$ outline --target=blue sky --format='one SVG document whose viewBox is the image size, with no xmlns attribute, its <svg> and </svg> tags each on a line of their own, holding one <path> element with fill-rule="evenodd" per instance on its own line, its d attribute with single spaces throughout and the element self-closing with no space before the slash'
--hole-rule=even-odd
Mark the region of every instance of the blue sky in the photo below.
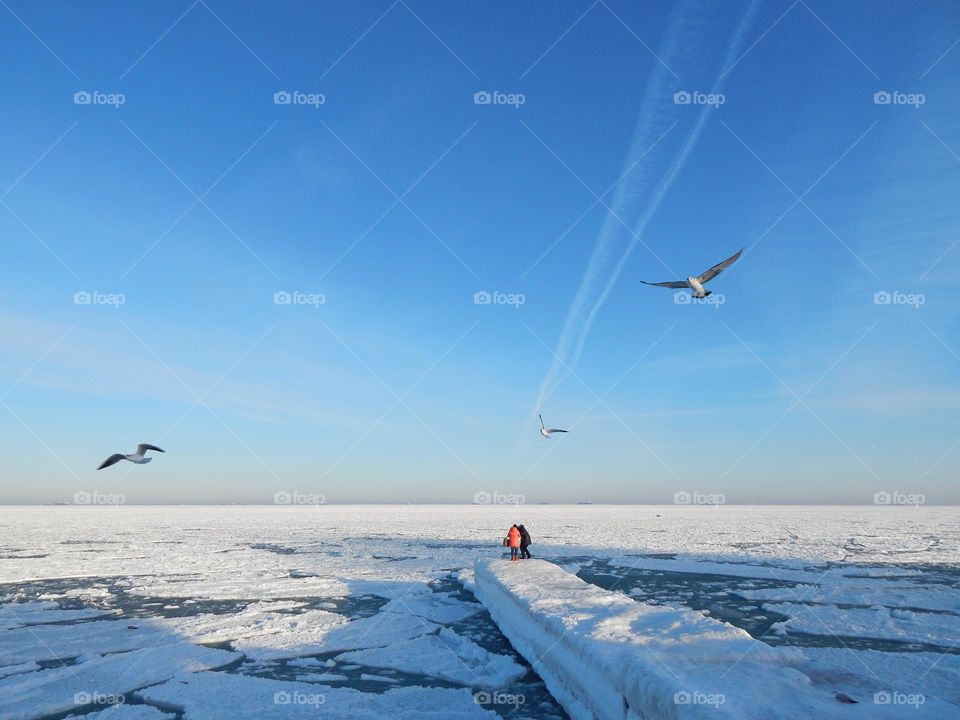
<svg viewBox="0 0 960 720">
<path fill-rule="evenodd" d="M 0 502 L 69 501 L 78 490 L 125 494 L 127 502 L 271 502 L 278 491 L 324 494 L 328 502 L 471 502 L 476 492 L 522 493 L 529 502 L 671 502 L 678 491 L 724 494 L 727 502 L 870 503 L 879 490 L 922 493 L 929 504 L 960 502 L 960 333 L 956 276 L 960 270 L 959 11 L 954 3 L 776 1 L 715 3 L 443 3 L 415 0 L 351 3 L 7 3 L 2 10 L 7 101 L 1 118 L 0 235 L 3 239 L 0 378 Z M 713 283 L 714 304 L 677 304 L 673 291 L 640 285 L 697 273 L 745 246 L 741 260 Z M 94 470 L 104 456 L 152 441 L 169 451 L 148 466 Z M 545 442 L 536 432 L 536 411 L 571 433 Z M 522 296 L 522 304 L 474 304 L 475 292 Z M 275 104 L 275 93 L 296 91 L 324 102 Z M 475 104 L 481 92 L 499 92 L 505 103 Z M 284 291 L 313 304 L 274 302 Z"/>
</svg>

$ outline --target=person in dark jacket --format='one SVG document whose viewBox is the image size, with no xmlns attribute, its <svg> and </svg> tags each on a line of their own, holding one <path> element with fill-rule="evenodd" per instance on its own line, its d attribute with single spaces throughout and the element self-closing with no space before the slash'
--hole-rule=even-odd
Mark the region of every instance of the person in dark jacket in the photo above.
<svg viewBox="0 0 960 720">
<path fill-rule="evenodd" d="M 520 535 L 520 559 L 528 559 L 532 557 L 528 548 L 531 543 L 531 538 L 529 533 L 523 525 L 517 525 Z"/>
</svg>

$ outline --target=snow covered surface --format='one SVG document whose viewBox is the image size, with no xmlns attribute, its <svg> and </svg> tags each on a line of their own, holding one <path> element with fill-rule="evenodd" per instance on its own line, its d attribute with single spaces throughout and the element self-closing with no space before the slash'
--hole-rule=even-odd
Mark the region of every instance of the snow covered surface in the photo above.
<svg viewBox="0 0 960 720">
<path fill-rule="evenodd" d="M 803 674 L 849 717 L 960 717 L 960 671 L 955 629 L 960 610 L 960 514 L 954 508 L 896 508 L 495 506 L 300 507 L 0 507 L 0 718 L 63 716 L 114 720 L 316 716 L 316 706 L 274 703 L 274 692 L 323 693 L 329 717 L 423 716 L 424 708 L 437 708 L 436 717 L 564 718 L 564 712 L 473 597 L 475 559 L 501 557 L 500 540 L 509 524 L 522 521 L 533 533 L 532 552 L 616 594 L 618 601 L 655 607 L 647 619 L 708 615 L 732 624 L 717 636 L 715 647 L 751 647 L 749 658 Z M 761 693 L 740 662 L 724 678 L 744 693 Z M 708 712 L 712 705 L 678 709 L 671 701 L 670 712 Z M 856 699 L 858 706 L 835 703 L 833 691 Z M 614 639 L 622 628 L 604 626 Z"/>
<path fill-rule="evenodd" d="M 619 720 L 624 718 L 751 717 L 756 718 L 839 717 L 839 704 L 832 696 L 813 687 L 808 677 L 786 666 L 779 652 L 750 637 L 746 632 L 691 611 L 640 604 L 622 594 L 602 590 L 545 561 L 512 562 L 500 559 L 476 561 L 476 593 L 513 644 L 530 662 L 574 719 Z M 740 678 L 749 677 L 749 686 Z"/>
</svg>

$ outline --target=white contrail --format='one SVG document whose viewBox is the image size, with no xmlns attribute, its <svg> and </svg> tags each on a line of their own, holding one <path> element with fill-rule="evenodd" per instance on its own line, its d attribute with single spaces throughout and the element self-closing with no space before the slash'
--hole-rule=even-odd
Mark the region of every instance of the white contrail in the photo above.
<svg viewBox="0 0 960 720">
<path fill-rule="evenodd" d="M 700 111 L 692 132 L 674 158 L 665 175 L 661 178 L 653 196 L 631 230 L 631 235 L 613 269 L 603 282 L 604 271 L 614 255 L 616 240 L 623 228 L 621 219 L 633 209 L 633 200 L 638 194 L 639 179 L 648 172 L 651 161 L 645 158 L 650 149 L 669 128 L 663 109 L 675 82 L 661 64 L 656 66 L 648 83 L 634 135 L 624 163 L 624 174 L 615 189 L 613 201 L 603 223 L 583 278 L 569 310 L 552 363 L 541 385 L 533 417 L 565 375 L 576 366 L 593 323 L 645 228 L 681 170 L 715 108 L 705 104 Z M 677 64 L 678 46 L 684 49 L 696 46 L 691 38 L 689 2 L 674 11 L 657 56 L 668 58 L 669 65 Z M 721 92 L 726 80 L 723 72 L 735 59 L 747 30 L 762 0 L 752 0 L 739 22 L 723 63 L 711 89 L 712 94 Z"/>
</svg>

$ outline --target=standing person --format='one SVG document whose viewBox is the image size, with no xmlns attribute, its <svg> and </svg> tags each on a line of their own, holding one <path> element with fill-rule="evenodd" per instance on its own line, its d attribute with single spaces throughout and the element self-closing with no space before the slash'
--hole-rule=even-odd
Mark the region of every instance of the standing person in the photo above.
<svg viewBox="0 0 960 720">
<path fill-rule="evenodd" d="M 511 556 L 510 560 L 514 561 L 518 560 L 518 549 L 520 545 L 521 534 L 517 526 L 518 525 L 513 525 L 508 532 L 507 538 L 509 546 L 511 550 Z"/>
<path fill-rule="evenodd" d="M 517 526 L 520 533 L 520 559 L 529 559 L 532 557 L 528 549 L 528 548 L 532 541 L 529 533 L 523 524 Z"/>
</svg>

